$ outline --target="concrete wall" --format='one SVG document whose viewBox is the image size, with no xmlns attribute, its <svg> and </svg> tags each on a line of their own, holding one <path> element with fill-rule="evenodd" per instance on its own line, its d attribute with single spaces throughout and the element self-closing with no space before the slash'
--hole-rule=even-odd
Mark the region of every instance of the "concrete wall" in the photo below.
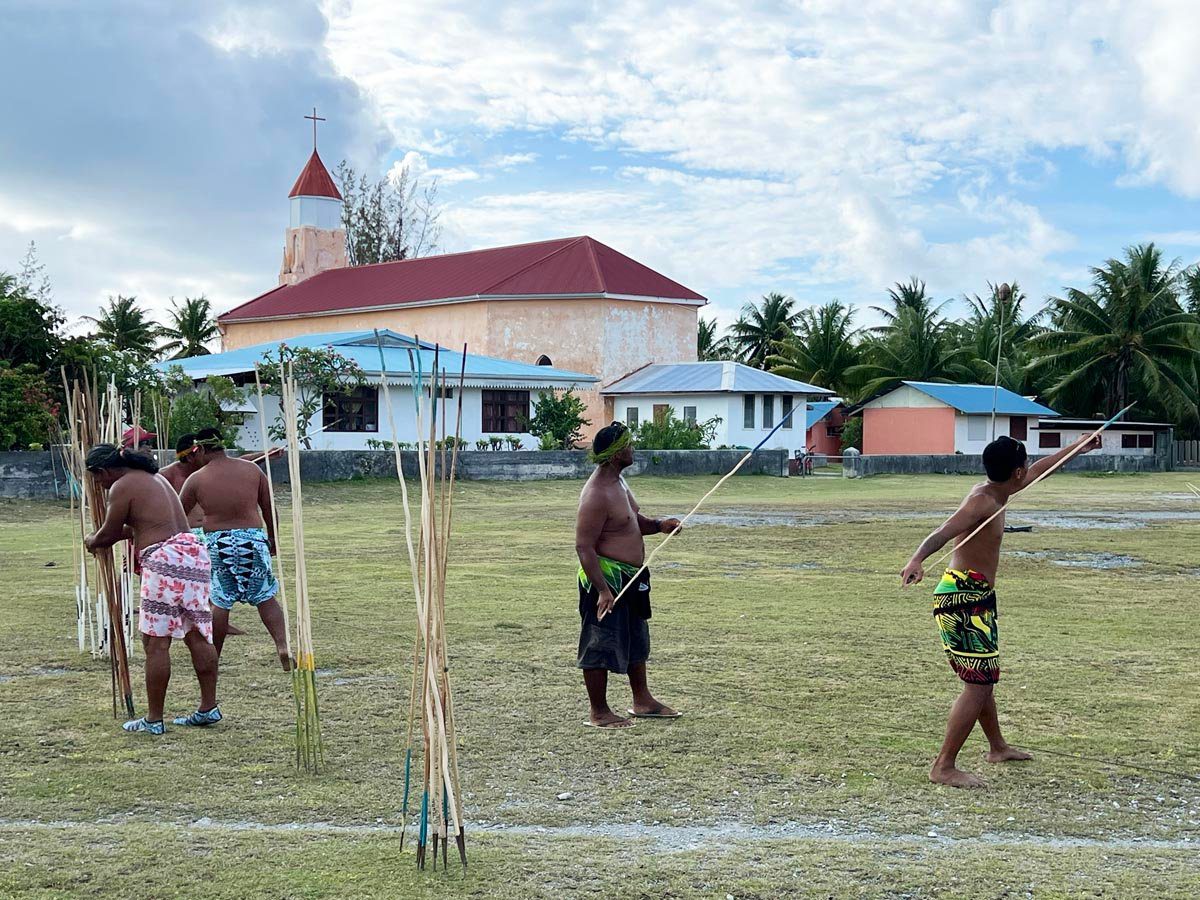
<svg viewBox="0 0 1200 900">
<path fill-rule="evenodd" d="M 981 455 L 971 454 L 923 455 L 864 455 L 843 460 L 844 474 L 850 477 L 890 474 L 968 474 L 985 477 Z M 1074 457 L 1062 468 L 1067 471 L 1106 471 L 1133 472 L 1167 471 L 1170 467 L 1167 457 L 1146 457 L 1093 453 Z M 1030 462 L 1042 457 L 1030 455 Z"/>
<path fill-rule="evenodd" d="M 524 451 L 510 452 L 466 451 L 459 454 L 458 477 L 468 480 L 524 481 L 586 478 L 594 469 L 585 451 Z M 355 478 L 395 477 L 394 453 L 386 451 L 345 452 L 309 451 L 301 454 L 301 478 L 314 482 L 347 480 Z M 635 451 L 635 464 L 626 472 L 631 476 L 644 475 L 725 475 L 745 453 L 737 451 Z M 787 475 L 787 457 L 784 451 L 760 451 L 738 473 L 781 476 Z M 417 478 L 417 460 L 414 452 L 402 452 L 405 477 Z M 272 460 L 272 475 L 276 482 L 287 483 L 286 464 Z"/>
<path fill-rule="evenodd" d="M 460 453 L 458 475 L 466 480 L 509 480 L 584 479 L 595 469 L 583 451 L 525 451 L 511 452 L 469 451 Z M 66 499 L 68 487 L 62 462 L 57 452 L 0 452 L 0 498 L 43 499 Z M 301 476 L 306 482 L 337 481 L 355 478 L 395 478 L 394 454 L 390 451 L 306 451 L 301 453 Z M 630 475 L 724 475 L 745 455 L 739 451 L 636 451 Z M 787 475 L 787 457 L 785 451 L 760 451 L 739 471 L 739 475 Z M 272 461 L 272 477 L 278 483 L 288 482 L 286 461 L 278 457 Z M 418 478 L 415 452 L 401 454 L 406 477 Z M 165 463 L 169 454 L 161 454 L 160 462 Z"/>
</svg>

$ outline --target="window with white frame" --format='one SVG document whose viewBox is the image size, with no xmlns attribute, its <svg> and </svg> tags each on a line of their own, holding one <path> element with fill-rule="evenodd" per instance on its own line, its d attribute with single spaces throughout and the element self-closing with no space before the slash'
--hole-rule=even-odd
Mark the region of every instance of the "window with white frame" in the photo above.
<svg viewBox="0 0 1200 900">
<path fill-rule="evenodd" d="M 967 439 L 971 441 L 983 441 L 988 439 L 988 417 L 982 416 L 967 416 Z"/>
<path fill-rule="evenodd" d="M 762 427 L 765 429 L 770 429 L 774 427 L 775 396 L 771 394 L 766 394 L 762 396 Z"/>
<path fill-rule="evenodd" d="M 743 428 L 752 430 L 755 426 L 755 395 L 749 394 L 744 396 L 743 401 L 744 412 L 743 417 Z"/>
<path fill-rule="evenodd" d="M 632 429 L 636 429 L 639 424 L 639 408 L 635 406 L 629 406 L 626 411 L 626 425 Z"/>
<path fill-rule="evenodd" d="M 697 406 L 683 406 L 683 416 L 685 424 L 692 426 L 696 425 L 697 419 Z"/>
<path fill-rule="evenodd" d="M 792 419 L 790 418 L 793 408 L 794 398 L 790 395 L 783 395 L 781 403 L 782 403 L 781 415 L 783 422 L 783 429 L 792 429 Z"/>
</svg>

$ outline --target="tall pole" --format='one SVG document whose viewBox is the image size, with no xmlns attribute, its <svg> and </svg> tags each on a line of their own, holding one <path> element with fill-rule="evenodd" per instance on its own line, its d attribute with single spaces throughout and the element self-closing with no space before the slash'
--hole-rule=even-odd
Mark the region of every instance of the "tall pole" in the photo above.
<svg viewBox="0 0 1200 900">
<path fill-rule="evenodd" d="M 999 367 L 1001 358 L 1003 339 L 1004 315 L 1004 309 L 1011 296 L 1011 288 L 1007 283 L 1003 283 L 995 291 L 999 309 L 998 313 L 999 325 L 997 336 L 997 351 L 995 367 L 995 375 L 991 421 L 991 441 L 996 440 L 996 414 L 998 402 L 998 392 L 1000 376 Z"/>
</svg>

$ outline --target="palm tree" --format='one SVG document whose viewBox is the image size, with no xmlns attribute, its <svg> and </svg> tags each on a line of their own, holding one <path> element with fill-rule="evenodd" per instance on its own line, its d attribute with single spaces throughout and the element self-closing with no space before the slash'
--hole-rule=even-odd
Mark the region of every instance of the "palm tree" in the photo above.
<svg viewBox="0 0 1200 900">
<path fill-rule="evenodd" d="M 160 336 L 170 339 L 159 349 L 165 353 L 176 351 L 170 358 L 175 359 L 206 355 L 212 353 L 206 345 L 219 336 L 219 330 L 212 313 L 211 302 L 202 294 L 199 298 L 184 298 L 182 305 L 176 305 L 173 299 L 170 314 L 170 325 L 160 330 Z"/>
<path fill-rule="evenodd" d="M 697 346 L 697 359 L 701 361 L 711 361 L 729 359 L 731 353 L 728 337 L 717 338 L 717 323 L 715 318 L 710 320 L 699 318 L 698 323 Z"/>
<path fill-rule="evenodd" d="M 1065 297 L 1052 299 L 1052 328 L 1029 343 L 1042 354 L 1032 365 L 1030 371 L 1054 376 L 1049 391 L 1051 400 L 1082 415 L 1100 411 L 1110 415 L 1125 407 L 1133 397 L 1151 408 L 1158 407 L 1181 420 L 1195 421 L 1200 414 L 1197 408 L 1197 367 L 1200 362 L 1200 318 L 1182 309 L 1179 300 L 1181 276 L 1177 260 L 1164 267 L 1161 252 L 1152 243 L 1127 248 L 1124 260 L 1109 259 L 1103 266 L 1092 269 L 1093 283 L 1091 291 L 1069 288 Z"/>
<path fill-rule="evenodd" d="M 888 290 L 889 299 L 893 302 L 894 309 L 898 314 L 902 309 L 909 308 L 925 311 L 929 309 L 931 301 L 927 294 L 925 282 L 913 275 L 908 283 L 897 282 L 894 288 Z"/>
<path fill-rule="evenodd" d="M 775 353 L 766 360 L 767 367 L 773 373 L 825 387 L 842 396 L 851 394 L 851 385 L 846 376 L 846 372 L 861 361 L 861 351 L 856 341 L 859 332 L 853 325 L 855 310 L 835 299 L 815 309 L 805 309 L 800 314 L 796 333 L 778 343 Z"/>
<path fill-rule="evenodd" d="M 976 381 L 989 384 L 995 380 L 997 361 L 997 338 L 1000 337 L 999 382 L 1002 387 L 1022 395 L 1039 393 L 1040 382 L 1028 370 L 1032 360 L 1028 345 L 1030 339 L 1044 330 L 1039 322 L 1046 316 L 1046 309 L 1025 318 L 1022 307 L 1028 299 L 1014 280 L 1007 296 L 1002 298 L 1000 286 L 989 284 L 989 295 L 986 300 L 977 295 L 965 298 L 971 310 L 966 320 L 956 324 L 959 345 L 967 349 L 967 360 Z"/>
<path fill-rule="evenodd" d="M 96 335 L 115 349 L 130 351 L 143 358 L 150 358 L 154 353 L 153 344 L 159 333 L 159 326 L 149 318 L 149 314 L 137 305 L 136 298 L 118 295 L 114 298 L 110 296 L 107 306 L 102 308 L 100 317 L 82 317 L 97 325 Z"/>
<path fill-rule="evenodd" d="M 957 345 L 953 324 L 941 319 L 941 311 L 949 302 L 934 306 L 925 291 L 924 283 L 913 278 L 909 284 L 897 284 L 895 289 L 888 292 L 893 308 L 872 307 L 885 318 L 885 324 L 871 329 L 871 334 L 862 344 L 863 362 L 847 370 L 846 377 L 861 386 L 859 396 L 865 398 L 894 386 L 902 380 L 938 382 L 955 382 L 973 379 L 967 349 Z"/>
<path fill-rule="evenodd" d="M 744 363 L 763 369 L 767 357 L 774 352 L 776 343 L 794 334 L 799 317 L 795 299 L 776 292 L 770 292 L 762 297 L 761 308 L 752 303 L 745 304 L 741 317 L 730 328 L 730 341 L 734 350 Z"/>
</svg>

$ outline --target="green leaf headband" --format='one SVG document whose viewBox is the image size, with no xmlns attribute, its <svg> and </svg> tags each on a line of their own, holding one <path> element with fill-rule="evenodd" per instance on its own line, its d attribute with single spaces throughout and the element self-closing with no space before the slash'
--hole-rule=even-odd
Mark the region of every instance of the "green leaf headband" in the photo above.
<svg viewBox="0 0 1200 900">
<path fill-rule="evenodd" d="M 590 449 L 588 457 L 591 462 L 597 465 L 602 465 L 608 462 L 632 443 L 633 438 L 632 431 L 626 427 L 613 441 L 609 446 L 602 451 L 598 452 Z"/>
</svg>

